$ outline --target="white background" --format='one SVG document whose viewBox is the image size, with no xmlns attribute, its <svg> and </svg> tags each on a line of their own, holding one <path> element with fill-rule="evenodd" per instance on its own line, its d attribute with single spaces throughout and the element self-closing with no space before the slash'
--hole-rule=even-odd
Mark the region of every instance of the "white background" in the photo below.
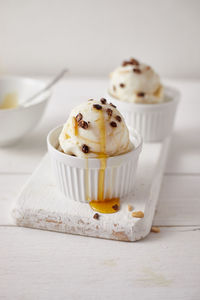
<svg viewBox="0 0 200 300">
<path fill-rule="evenodd" d="M 91 76 L 105 76 L 124 59 L 131 56 L 141 59 L 153 66 L 161 76 L 185 78 L 200 78 L 200 0 L 170 0 L 166 1 L 156 0 L 125 0 L 121 1 L 113 0 L 75 0 L 71 1 L 65 0 L 0 0 L 0 73 L 10 73 L 30 75 L 51 75 L 64 66 L 69 66 L 72 75 Z"/>
</svg>

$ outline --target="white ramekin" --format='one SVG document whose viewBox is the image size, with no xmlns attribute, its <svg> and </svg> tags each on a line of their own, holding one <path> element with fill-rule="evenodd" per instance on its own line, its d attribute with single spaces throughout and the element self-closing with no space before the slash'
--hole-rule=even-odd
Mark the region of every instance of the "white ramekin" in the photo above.
<svg viewBox="0 0 200 300">
<path fill-rule="evenodd" d="M 57 150 L 58 142 L 58 137 L 63 126 L 60 126 L 55 128 L 48 134 L 47 141 L 49 156 L 50 154 L 53 169 L 58 186 L 61 192 L 69 199 L 81 202 L 89 202 L 86 198 L 88 195 L 90 200 L 96 200 L 98 193 L 98 180 L 100 165 L 100 159 L 91 158 L 85 159 L 71 156 L 63 153 Z M 108 158 L 106 165 L 104 187 L 104 197 L 107 198 L 122 197 L 132 192 L 134 187 L 135 177 L 138 160 L 142 147 L 142 140 L 139 134 L 135 131 L 130 130 L 130 137 L 135 147 L 133 150 L 125 154 Z"/>
<path fill-rule="evenodd" d="M 113 97 L 109 94 L 106 95 L 107 99 L 110 99 L 113 104 L 115 104 L 124 117 L 127 125 L 136 130 L 140 133 L 142 137 L 144 142 L 157 142 L 161 141 L 172 133 L 173 127 L 177 107 L 180 97 L 180 93 L 176 89 L 169 87 L 164 87 L 164 97 L 170 100 L 159 104 L 148 104 L 132 103 L 128 102 L 120 101 Z"/>
</svg>

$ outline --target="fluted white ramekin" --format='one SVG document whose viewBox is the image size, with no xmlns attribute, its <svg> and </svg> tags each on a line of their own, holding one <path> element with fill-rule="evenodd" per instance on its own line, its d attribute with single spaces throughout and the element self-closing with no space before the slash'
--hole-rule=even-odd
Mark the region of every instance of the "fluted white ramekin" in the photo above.
<svg viewBox="0 0 200 300">
<path fill-rule="evenodd" d="M 98 190 L 98 180 L 100 165 L 100 160 L 95 158 L 89 158 L 87 159 L 75 157 L 65 154 L 57 150 L 58 142 L 58 137 L 62 129 L 62 125 L 53 129 L 48 135 L 47 139 L 48 151 L 50 155 L 53 169 L 58 186 L 61 192 L 69 199 L 81 202 L 88 202 L 87 196 L 91 200 L 97 200 Z M 107 158 L 105 173 L 104 190 L 104 198 L 109 198 L 122 197 L 132 192 L 134 187 L 135 177 L 138 160 L 142 147 L 142 140 L 139 134 L 135 131 L 130 130 L 130 138 L 133 143 L 135 148 L 128 153 Z"/>
<path fill-rule="evenodd" d="M 164 87 L 164 97 L 169 100 L 162 103 L 156 104 L 149 104 L 133 103 L 121 101 L 113 97 L 109 94 L 106 95 L 108 100 L 109 98 L 113 104 L 115 104 L 124 117 L 127 125 L 136 130 L 140 133 L 142 137 L 144 142 L 157 142 L 161 141 L 169 135 L 170 135 L 173 129 L 177 106 L 180 98 L 180 93 L 176 89 L 169 87 Z"/>
</svg>

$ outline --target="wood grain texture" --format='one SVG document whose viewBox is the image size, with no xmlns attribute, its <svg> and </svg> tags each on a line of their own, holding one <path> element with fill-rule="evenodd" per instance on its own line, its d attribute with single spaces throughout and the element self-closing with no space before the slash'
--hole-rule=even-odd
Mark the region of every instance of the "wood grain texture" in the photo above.
<svg viewBox="0 0 200 300">
<path fill-rule="evenodd" d="M 195 228 L 162 228 L 160 233 L 150 233 L 147 238 L 137 243 L 127 243 L 62 234 L 21 228 L 0 228 L 0 240 L 4 242 L 0 249 L 0 299 L 7 300 L 13 299 L 17 300 L 26 299 L 32 300 L 67 299 L 82 300 L 95 299 L 99 300 L 110 299 L 120 300 L 125 297 L 131 300 L 135 298 L 145 300 L 173 300 L 198 300 L 200 291 L 199 282 L 200 273 L 199 264 L 200 231 Z"/>
<path fill-rule="evenodd" d="M 199 187 L 200 183 L 200 176 L 188 175 L 165 175 L 162 182 L 161 189 L 159 196 L 159 202 L 156 214 L 154 218 L 154 225 L 163 226 L 193 226 L 191 225 L 198 226 L 199 224 L 200 206 L 200 191 Z M 0 225 L 13 225 L 13 220 L 10 214 L 12 206 L 16 200 L 16 198 L 23 186 L 26 182 L 30 175 L 24 175 L 14 174 L 12 175 L 0 175 Z"/>
<path fill-rule="evenodd" d="M 13 204 L 14 204 L 19 193 L 25 183 L 30 175 L 20 174 L 4 174 L 0 174 L 0 225 L 10 225 L 14 224 L 13 219 L 11 216 L 11 212 Z"/>
<path fill-rule="evenodd" d="M 162 181 L 161 190 L 159 196 L 159 202 L 154 219 L 154 225 L 163 226 L 199 226 L 200 204 L 200 176 L 188 175 L 165 175 Z M 17 196 L 28 179 L 31 175 L 14 174 L 8 175 L 0 175 L 0 225 L 10 225 L 14 224 L 13 217 L 12 219 L 10 213 Z"/>
<path fill-rule="evenodd" d="M 167 155 L 170 141 L 169 137 L 162 143 L 158 143 L 144 144 L 142 152 L 140 156 L 134 194 L 128 196 L 121 200 L 121 206 L 120 211 L 114 214 L 100 214 L 99 221 L 93 218 L 94 213 L 88 204 L 77 202 L 66 198 L 61 194 L 56 185 L 51 172 L 50 160 L 48 156 L 45 156 L 40 165 L 31 177 L 19 196 L 13 210 L 13 214 L 17 225 L 21 226 L 83 235 L 103 238 L 127 241 L 135 241 L 145 237 L 150 231 L 154 215 Z M 144 212 L 144 218 L 134 218 L 128 210 L 129 203 L 133 206 L 135 211 L 140 211 Z"/>
<path fill-rule="evenodd" d="M 159 198 L 160 199 L 158 207 L 157 212 L 154 219 L 154 224 L 160 226 L 182 226 L 186 225 L 190 226 L 194 225 L 199 226 L 200 224 L 200 176 L 178 175 L 172 175 L 170 176 L 165 176 Z"/>
</svg>

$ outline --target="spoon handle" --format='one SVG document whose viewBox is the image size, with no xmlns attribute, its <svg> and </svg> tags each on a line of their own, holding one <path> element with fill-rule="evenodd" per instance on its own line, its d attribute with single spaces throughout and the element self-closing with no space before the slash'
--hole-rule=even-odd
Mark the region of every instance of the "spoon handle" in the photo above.
<svg viewBox="0 0 200 300">
<path fill-rule="evenodd" d="M 60 80 L 68 71 L 68 69 L 65 69 L 63 70 L 49 83 L 41 90 L 32 96 L 27 100 L 24 102 L 24 106 L 26 106 L 26 104 L 30 104 L 30 102 L 46 91 L 48 90 Z"/>
</svg>

